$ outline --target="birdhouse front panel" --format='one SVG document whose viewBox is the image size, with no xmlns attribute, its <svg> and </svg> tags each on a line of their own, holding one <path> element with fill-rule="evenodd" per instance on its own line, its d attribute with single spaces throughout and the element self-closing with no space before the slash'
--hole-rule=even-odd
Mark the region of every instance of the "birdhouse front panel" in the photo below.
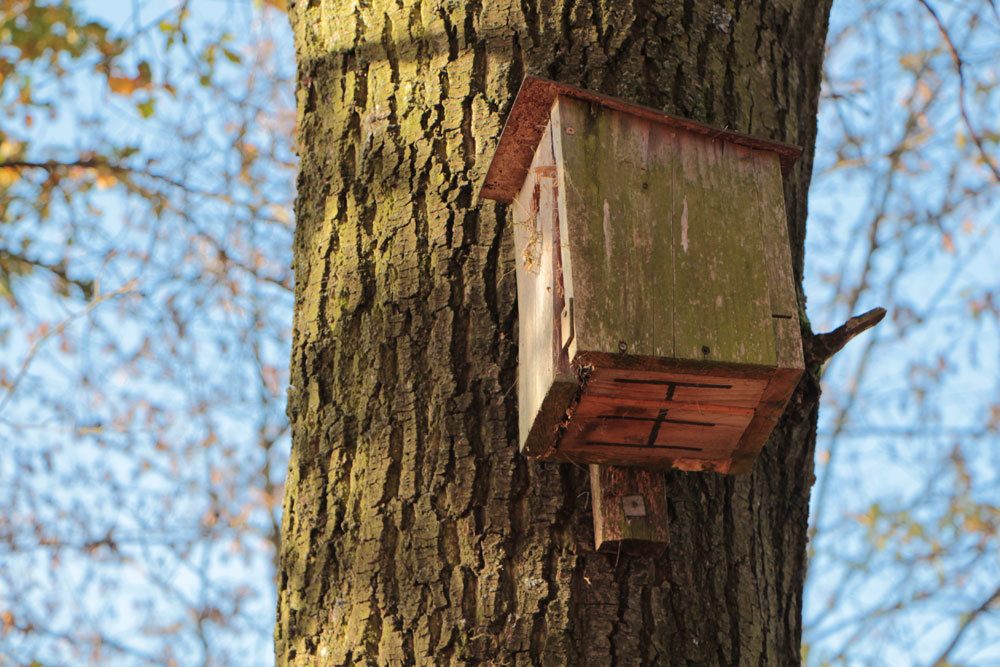
<svg viewBox="0 0 1000 667">
<path fill-rule="evenodd" d="M 531 457 L 578 462 L 736 472 L 747 471 L 780 415 L 803 369 L 797 307 L 783 202 L 782 171 L 791 147 L 718 130 L 560 84 L 530 78 L 521 88 L 482 194 L 512 201 L 519 302 L 519 405 L 522 449 Z"/>
<path fill-rule="evenodd" d="M 553 131 L 560 151 L 571 263 L 577 348 L 640 355 L 775 366 L 776 361 L 759 218 L 747 225 L 735 225 L 758 207 L 754 156 L 751 151 L 564 96 L 552 110 Z"/>
</svg>

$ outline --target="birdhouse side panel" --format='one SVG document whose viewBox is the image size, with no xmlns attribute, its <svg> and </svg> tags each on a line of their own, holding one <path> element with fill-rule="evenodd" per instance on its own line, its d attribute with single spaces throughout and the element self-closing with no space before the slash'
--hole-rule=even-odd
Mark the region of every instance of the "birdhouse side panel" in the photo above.
<svg viewBox="0 0 1000 667">
<path fill-rule="evenodd" d="M 513 203 L 514 241 L 518 298 L 519 356 L 518 387 L 520 444 L 527 454 L 536 455 L 553 446 L 559 421 L 578 388 L 562 349 L 561 315 L 565 304 L 562 279 L 556 196 L 556 176 L 550 133 L 546 131 L 539 145 L 525 181 Z"/>
<path fill-rule="evenodd" d="M 764 241 L 764 265 L 767 275 L 772 321 L 776 341 L 777 367 L 789 369 L 804 369 L 799 316 L 799 307 L 791 255 L 786 213 L 784 203 L 783 181 L 777 154 L 754 151 L 755 172 L 762 237 Z"/>
<path fill-rule="evenodd" d="M 790 249 L 780 166 L 776 155 L 755 150 L 756 178 L 762 235 L 765 243 L 764 254 L 776 347 L 777 366 L 760 399 L 754 418 L 742 436 L 733 457 L 731 472 L 738 474 L 751 471 L 753 464 L 784 411 L 804 371 L 804 363 L 800 329 L 799 308 Z"/>
</svg>

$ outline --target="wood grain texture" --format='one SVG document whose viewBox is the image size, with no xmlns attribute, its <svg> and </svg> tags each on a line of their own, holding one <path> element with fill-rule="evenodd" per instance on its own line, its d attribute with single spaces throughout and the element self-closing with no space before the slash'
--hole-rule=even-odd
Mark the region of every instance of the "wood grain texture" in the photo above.
<svg viewBox="0 0 1000 667">
<path fill-rule="evenodd" d="M 711 375 L 674 372 L 628 371 L 596 367 L 591 370 L 578 402 L 571 409 L 555 446 L 542 456 L 547 460 L 563 460 L 578 463 L 609 463 L 622 466 L 633 465 L 661 468 L 673 466 L 678 459 L 712 462 L 711 470 L 728 471 L 728 464 L 756 413 L 762 396 L 769 382 L 768 378 L 728 377 L 723 367 Z"/>
<path fill-rule="evenodd" d="M 519 309 L 518 357 L 519 445 L 529 455 L 543 455 L 555 444 L 557 427 L 576 393 L 577 382 L 564 349 L 564 326 L 569 320 L 562 315 L 567 306 L 565 299 L 557 201 L 557 174 L 550 130 L 545 130 L 521 190 L 512 206 L 514 248 Z"/>
<path fill-rule="evenodd" d="M 677 138 L 676 149 L 679 164 L 674 173 L 673 219 L 674 289 L 678 297 L 674 305 L 674 356 L 678 358 L 772 366 L 776 365 L 775 345 L 765 269 L 762 262 L 763 244 L 759 220 L 755 217 L 757 196 L 751 159 L 738 147 L 681 132 Z"/>
<path fill-rule="evenodd" d="M 557 106 L 561 154 L 556 155 L 564 174 L 565 218 L 563 228 L 568 231 L 564 238 L 572 263 L 572 290 L 574 301 L 574 326 L 577 350 L 621 351 L 622 347 L 636 354 L 671 356 L 670 304 L 673 299 L 672 284 L 658 275 L 668 268 L 651 262 L 656 240 L 661 231 L 655 217 L 654 197 L 647 169 L 649 165 L 651 124 L 643 119 L 609 111 L 569 98 L 561 98 Z"/>
<path fill-rule="evenodd" d="M 775 331 L 777 366 L 781 368 L 801 370 L 805 368 L 800 328 L 798 298 L 796 293 L 784 202 L 781 173 L 775 155 L 754 151 L 753 158 L 758 212 L 764 246 L 763 260 L 766 272 L 773 327 Z"/>
<path fill-rule="evenodd" d="M 765 236 L 784 220 L 782 194 L 771 185 L 762 191 L 757 171 L 772 164 L 757 160 L 750 149 L 657 124 L 629 114 L 563 96 L 554 107 L 559 136 L 555 158 L 561 169 L 563 239 L 573 264 L 574 328 L 578 350 L 772 366 L 777 364 L 768 271 L 765 266 Z M 787 254 L 773 259 L 785 261 L 780 289 L 787 287 L 792 262 Z M 772 257 L 782 241 L 767 237 Z M 760 220 L 765 215 L 779 218 Z"/>
<path fill-rule="evenodd" d="M 663 551 L 669 540 L 669 532 L 664 473 L 630 468 L 589 465 L 591 499 L 593 510 L 596 549 L 619 555 L 657 555 Z M 630 504 L 627 511 L 624 503 Z"/>
<path fill-rule="evenodd" d="M 754 462 L 776 426 L 800 380 L 805 368 L 799 318 L 799 304 L 795 287 L 782 190 L 781 173 L 775 157 L 766 153 L 754 152 L 758 215 L 764 240 L 764 257 L 776 345 L 777 367 L 761 398 L 756 415 L 738 444 L 730 471 L 734 474 L 745 474 L 751 470 Z"/>
</svg>

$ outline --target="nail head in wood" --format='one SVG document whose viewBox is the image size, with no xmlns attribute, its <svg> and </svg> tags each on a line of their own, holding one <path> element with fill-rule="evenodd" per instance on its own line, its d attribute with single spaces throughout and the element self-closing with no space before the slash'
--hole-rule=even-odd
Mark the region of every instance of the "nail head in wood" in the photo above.
<svg viewBox="0 0 1000 667">
<path fill-rule="evenodd" d="M 626 518 L 637 517 L 646 517 L 645 501 L 641 495 L 632 495 L 630 496 L 625 496 L 622 500 L 623 511 Z"/>
</svg>

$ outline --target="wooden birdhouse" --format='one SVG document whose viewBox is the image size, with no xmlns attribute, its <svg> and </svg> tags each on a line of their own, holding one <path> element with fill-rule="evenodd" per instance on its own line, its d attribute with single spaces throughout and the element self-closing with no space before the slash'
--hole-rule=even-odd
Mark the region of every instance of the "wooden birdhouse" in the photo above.
<svg viewBox="0 0 1000 667">
<path fill-rule="evenodd" d="M 781 177 L 800 153 L 795 147 L 710 127 L 563 84 L 528 77 L 517 96 L 482 189 L 482 197 L 512 203 L 519 312 L 519 403 L 521 448 L 529 457 L 582 463 L 736 473 L 748 471 L 790 397 L 804 368 Z"/>
</svg>

